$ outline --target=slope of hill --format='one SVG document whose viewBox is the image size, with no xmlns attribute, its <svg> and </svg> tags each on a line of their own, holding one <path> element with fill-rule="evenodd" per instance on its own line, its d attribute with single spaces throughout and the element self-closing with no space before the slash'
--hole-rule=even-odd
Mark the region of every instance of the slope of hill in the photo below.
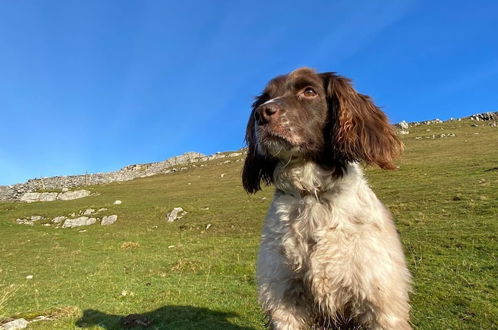
<svg viewBox="0 0 498 330">
<path fill-rule="evenodd" d="M 255 280 L 255 259 L 262 221 L 274 190 L 270 186 L 254 196 L 243 193 L 240 180 L 242 154 L 228 162 L 224 159 L 208 160 L 205 165 L 172 173 L 88 187 L 97 194 L 78 200 L 30 203 L 0 202 L 0 324 L 16 318 L 25 318 L 32 329 L 65 329 L 79 327 L 98 329 L 116 329 L 135 326 L 162 329 L 262 329 L 264 322 L 257 303 Z M 401 136 L 407 148 L 395 172 L 368 167 L 366 174 L 374 190 L 394 214 L 414 280 L 412 321 L 416 329 L 490 329 L 498 327 L 497 273 L 498 193 L 498 129 L 485 122 L 467 120 L 411 126 L 410 133 Z M 106 212 L 118 215 L 118 221 L 110 226 L 93 225 L 79 228 L 55 228 L 48 219 L 30 226 L 16 224 L 16 218 L 39 215 L 49 219 L 87 209 L 108 208 Z M 182 219 L 168 224 L 165 214 L 178 205 L 188 212 Z M 122 201 L 121 205 L 112 204 L 117 199 Z"/>
</svg>

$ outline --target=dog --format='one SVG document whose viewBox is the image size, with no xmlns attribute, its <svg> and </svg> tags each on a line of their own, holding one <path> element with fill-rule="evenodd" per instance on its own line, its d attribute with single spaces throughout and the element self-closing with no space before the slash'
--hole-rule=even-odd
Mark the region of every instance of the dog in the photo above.
<svg viewBox="0 0 498 330">
<path fill-rule="evenodd" d="M 409 296 L 411 276 L 407 268 L 401 244 L 390 213 L 371 190 L 362 173 L 360 163 L 375 164 L 384 169 L 395 169 L 394 159 L 403 151 L 403 146 L 386 116 L 368 96 L 358 93 L 352 86 L 350 80 L 331 72 L 318 73 L 308 68 L 301 68 L 271 80 L 253 104 L 246 132 L 247 152 L 242 175 L 243 186 L 248 193 L 254 193 L 261 189 L 262 184 L 272 184 L 277 188 L 265 221 L 257 264 L 257 277 L 260 303 L 268 318 L 268 327 L 272 329 L 411 329 L 409 321 Z"/>
</svg>

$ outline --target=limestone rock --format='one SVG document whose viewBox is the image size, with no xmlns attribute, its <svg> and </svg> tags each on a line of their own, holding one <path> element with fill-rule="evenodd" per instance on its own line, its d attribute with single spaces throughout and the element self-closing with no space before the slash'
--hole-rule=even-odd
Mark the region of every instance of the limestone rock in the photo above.
<svg viewBox="0 0 498 330">
<path fill-rule="evenodd" d="M 29 203 L 33 202 L 44 201 L 54 201 L 57 199 L 58 193 L 54 192 L 39 193 L 33 192 L 29 192 L 24 194 L 23 194 L 20 199 L 21 201 Z"/>
<path fill-rule="evenodd" d="M 475 114 L 469 117 L 471 120 L 480 121 L 485 121 L 492 120 L 496 118 L 498 118 L 498 113 L 488 112 L 483 113 Z"/>
<path fill-rule="evenodd" d="M 20 218 L 16 219 L 16 223 L 21 224 L 30 225 L 34 225 L 34 222 L 41 220 L 45 219 L 44 218 L 43 216 L 35 215 L 37 216 L 32 216 L 25 218 Z"/>
<path fill-rule="evenodd" d="M 187 214 L 187 212 L 182 209 L 184 208 L 179 207 L 175 207 L 171 212 L 166 215 L 166 218 L 168 222 L 173 222 L 178 219 L 182 218 L 183 216 Z"/>
<path fill-rule="evenodd" d="M 68 218 L 64 216 L 58 216 L 52 219 L 52 221 L 53 223 L 58 224 L 62 222 Z"/>
<path fill-rule="evenodd" d="M 62 226 L 64 228 L 72 228 L 81 226 L 85 226 L 93 224 L 96 222 L 96 218 L 90 218 L 85 216 L 81 216 L 83 217 L 80 217 L 72 219 L 67 219 Z"/>
<path fill-rule="evenodd" d="M 75 191 L 70 191 L 64 192 L 59 194 L 58 199 L 61 200 L 72 200 L 81 198 L 89 196 L 91 192 L 87 190 L 77 190 Z"/>
<path fill-rule="evenodd" d="M 95 212 L 95 210 L 90 208 L 88 209 L 86 209 L 83 213 L 83 215 L 90 215 Z"/>
<path fill-rule="evenodd" d="M 11 321 L 0 326 L 0 329 L 3 330 L 12 330 L 23 329 L 27 327 L 29 323 L 28 321 L 23 318 L 19 319 L 17 319 L 13 321 Z"/>
<path fill-rule="evenodd" d="M 118 217 L 116 216 L 118 215 L 111 215 L 109 216 L 105 216 L 102 218 L 101 225 L 110 225 L 116 222 Z"/>
<path fill-rule="evenodd" d="M 405 121 L 404 120 L 402 121 L 398 124 L 401 129 L 406 130 L 409 128 L 409 124 Z"/>
<path fill-rule="evenodd" d="M 18 218 L 17 220 L 16 218 L 16 223 L 20 224 L 29 225 L 34 225 L 34 222 L 30 220 L 23 218 Z"/>
<path fill-rule="evenodd" d="M 122 202 L 121 200 L 116 200 L 113 204 L 115 205 L 119 205 L 123 203 Z"/>
</svg>

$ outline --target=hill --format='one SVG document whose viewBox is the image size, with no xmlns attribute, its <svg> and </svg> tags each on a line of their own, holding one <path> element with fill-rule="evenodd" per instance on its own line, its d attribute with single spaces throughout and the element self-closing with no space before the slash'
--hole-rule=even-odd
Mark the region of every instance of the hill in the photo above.
<svg viewBox="0 0 498 330">
<path fill-rule="evenodd" d="M 0 202 L 0 325 L 18 317 L 28 320 L 31 329 L 69 329 L 77 327 L 96 329 L 116 329 L 135 326 L 163 329 L 262 329 L 264 322 L 257 303 L 254 265 L 262 222 L 273 192 L 272 186 L 255 195 L 248 195 L 242 191 L 240 176 L 243 154 L 229 159 L 211 159 L 196 167 L 190 166 L 183 170 L 141 178 L 85 187 L 94 194 L 82 199 L 36 203 Z M 498 327 L 497 235 L 498 231 L 498 128 L 486 121 L 464 120 L 423 123 L 409 127 L 409 134 L 400 135 L 407 149 L 394 172 L 367 167 L 366 174 L 375 192 L 394 214 L 414 281 L 412 322 L 417 329 L 490 329 Z M 104 213 L 118 215 L 117 223 L 107 226 L 97 224 L 76 228 L 56 228 L 50 219 L 88 209 L 108 209 Z M 189 213 L 173 223 L 166 222 L 165 215 L 175 207 L 181 207 Z M 30 226 L 16 223 L 16 219 L 35 215 L 46 218 Z"/>
</svg>

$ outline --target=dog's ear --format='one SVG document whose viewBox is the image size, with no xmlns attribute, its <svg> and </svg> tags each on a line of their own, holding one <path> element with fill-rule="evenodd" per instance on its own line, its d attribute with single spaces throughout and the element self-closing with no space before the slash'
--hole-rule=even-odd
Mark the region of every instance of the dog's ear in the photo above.
<svg viewBox="0 0 498 330">
<path fill-rule="evenodd" d="M 403 151 L 403 144 L 397 137 L 395 129 L 388 121 L 386 116 L 373 102 L 368 96 L 359 93 L 353 88 L 349 79 L 339 76 L 334 73 L 324 73 L 320 75 L 324 81 L 330 116 L 329 122 L 330 132 L 330 141 L 333 157 L 349 161 L 363 161 L 368 164 L 375 164 L 384 169 L 395 169 L 394 159 Z"/>
<path fill-rule="evenodd" d="M 261 180 L 267 185 L 271 184 L 273 180 L 273 174 L 276 164 L 276 160 L 270 157 L 264 156 L 258 153 L 255 131 L 255 124 L 256 126 L 254 115 L 255 110 L 259 105 L 263 103 L 263 96 L 259 96 L 253 104 L 251 114 L 247 125 L 245 139 L 246 143 L 248 146 L 247 154 L 243 168 L 242 179 L 244 189 L 249 193 L 255 193 L 261 189 Z"/>
</svg>

